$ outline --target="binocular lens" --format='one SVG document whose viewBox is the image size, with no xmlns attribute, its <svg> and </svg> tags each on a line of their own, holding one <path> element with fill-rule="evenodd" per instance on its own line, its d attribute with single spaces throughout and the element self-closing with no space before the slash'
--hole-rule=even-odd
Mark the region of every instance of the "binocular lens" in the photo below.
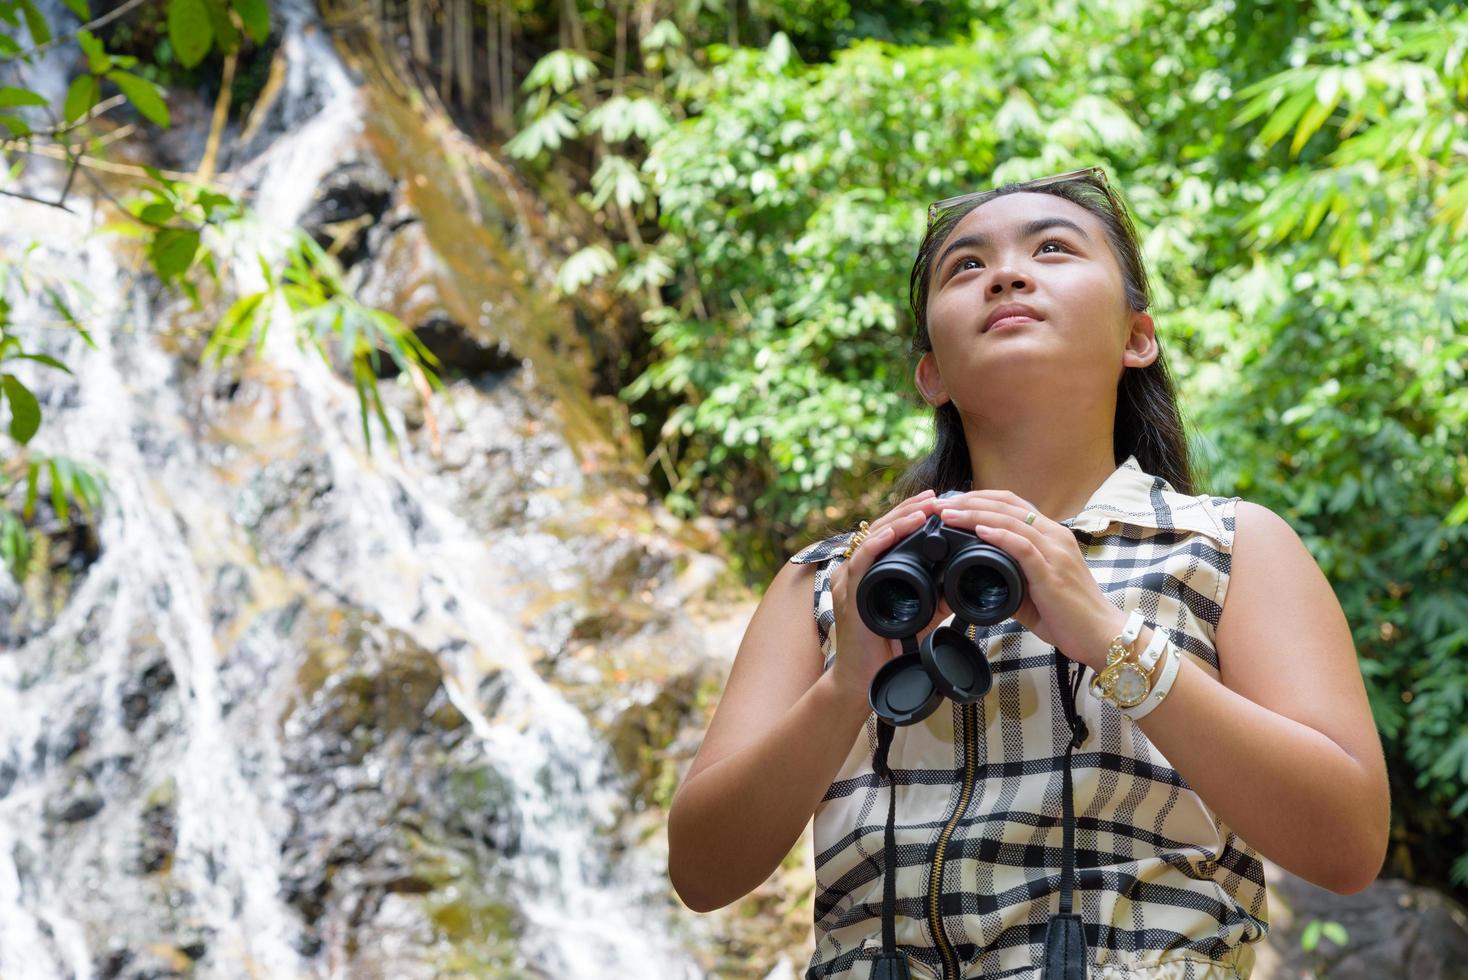
<svg viewBox="0 0 1468 980">
<path fill-rule="evenodd" d="M 921 615 L 923 604 L 914 585 L 902 579 L 893 577 L 884 579 L 875 585 L 869 598 L 869 608 L 874 618 L 890 629 L 910 628 L 915 630 L 926 624 L 917 622 Z"/>
<path fill-rule="evenodd" d="M 1005 608 L 1010 600 L 1010 588 L 1004 577 L 995 569 L 987 566 L 975 565 L 967 568 L 960 575 L 956 584 L 958 596 L 966 608 L 992 615 L 994 611 Z"/>
</svg>

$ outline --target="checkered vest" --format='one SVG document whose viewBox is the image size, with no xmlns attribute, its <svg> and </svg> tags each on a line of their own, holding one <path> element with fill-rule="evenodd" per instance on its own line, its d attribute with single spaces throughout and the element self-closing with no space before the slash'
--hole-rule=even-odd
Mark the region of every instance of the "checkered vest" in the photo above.
<svg viewBox="0 0 1468 980">
<path fill-rule="evenodd" d="M 978 630 L 977 641 L 990 660 L 995 684 L 981 704 L 961 706 L 948 701 L 920 724 L 897 729 L 889 757 L 897 793 L 896 937 L 916 978 L 1028 978 L 1038 974 L 1047 919 L 1058 907 L 1061 857 L 1061 787 L 1067 729 L 1054 667 L 1054 649 L 1012 619 Z M 1217 819 L 1136 725 L 1083 691 L 1077 702 L 1091 735 L 1073 756 L 1078 877 L 1076 899 L 1093 957 L 1092 978 L 1221 980 L 1249 976 L 1253 944 L 1267 931 L 1264 873 L 1256 853 Z M 1066 521 L 1103 593 L 1121 610 L 1136 609 L 1197 665 L 1218 677 L 1214 637 L 1228 583 L 1237 498 L 1181 495 L 1130 457 L 1111 474 L 1076 516 Z M 878 725 L 872 715 L 814 814 L 816 948 L 805 977 L 863 980 L 880 948 L 884 827 L 889 793 L 871 769 Z M 830 579 L 850 532 L 814 543 L 789 560 L 818 564 L 813 605 L 827 669 L 836 655 Z"/>
</svg>

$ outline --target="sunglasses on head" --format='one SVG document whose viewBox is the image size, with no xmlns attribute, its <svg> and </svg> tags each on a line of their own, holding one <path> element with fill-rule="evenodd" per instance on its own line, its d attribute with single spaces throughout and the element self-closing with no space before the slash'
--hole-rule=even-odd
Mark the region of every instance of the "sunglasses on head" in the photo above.
<svg viewBox="0 0 1468 980">
<path fill-rule="evenodd" d="M 1103 192 L 1117 213 L 1125 213 L 1109 182 L 1105 170 L 1098 165 L 1078 170 L 975 192 L 971 192 L 933 202 L 928 207 L 928 224 L 930 229 L 939 216 L 951 210 L 971 203 L 975 206 L 997 195 L 1002 188 L 1010 192 L 1023 191 L 1051 185 L 1075 181 L 1087 183 Z"/>
</svg>

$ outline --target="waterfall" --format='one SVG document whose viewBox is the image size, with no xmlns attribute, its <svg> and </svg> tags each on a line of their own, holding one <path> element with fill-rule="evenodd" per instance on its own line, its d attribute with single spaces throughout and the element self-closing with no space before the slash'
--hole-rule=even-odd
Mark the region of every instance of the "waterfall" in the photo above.
<svg viewBox="0 0 1468 980">
<path fill-rule="evenodd" d="M 703 975 L 674 936 L 660 864 L 646 853 L 610 846 L 626 787 L 587 717 L 540 676 L 535 645 L 515 611 L 528 579 L 563 588 L 575 559 L 555 537 L 517 527 L 482 528 L 440 466 L 420 448 L 363 449 L 354 388 L 276 324 L 258 360 L 221 367 L 200 363 L 186 331 L 201 319 L 179 299 L 131 277 L 120 247 L 93 234 L 100 215 L 80 196 L 73 214 L 0 197 L 0 255 L 39 240 L 31 265 L 67 292 L 97 343 L 92 350 L 71 331 L 28 326 L 52 317 L 32 294 L 14 312 L 28 347 L 63 359 L 73 377 L 28 364 L 15 370 L 43 399 L 45 420 L 34 446 L 93 465 L 108 481 L 94 549 L 43 607 L 0 572 L 0 751 L 0 975 L 12 980 L 138 975 L 167 968 L 198 977 L 432 976 L 477 966 L 516 976 L 678 978 Z M 269 256 L 362 130 L 362 98 L 313 16 L 301 5 L 283 7 L 282 39 L 289 73 L 264 152 L 234 163 L 232 179 L 261 219 L 249 243 Z M 543 512 L 572 507 L 585 489 L 575 457 L 563 444 L 539 460 Z M 514 416 L 506 391 L 458 388 L 455 412 L 480 420 Z M 255 262 L 233 264 L 237 290 L 260 288 Z"/>
</svg>

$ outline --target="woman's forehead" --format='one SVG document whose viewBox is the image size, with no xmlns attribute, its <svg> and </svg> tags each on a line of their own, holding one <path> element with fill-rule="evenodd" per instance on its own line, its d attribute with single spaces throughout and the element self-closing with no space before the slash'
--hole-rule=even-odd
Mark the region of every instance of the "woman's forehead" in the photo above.
<svg viewBox="0 0 1468 980">
<path fill-rule="evenodd" d="M 1022 234 L 1024 228 L 1036 220 L 1053 217 L 1065 219 L 1080 226 L 1089 238 L 1098 243 L 1104 240 L 1105 229 L 1096 215 L 1086 208 L 1070 200 L 1057 195 L 1038 192 L 1015 192 L 997 197 L 980 205 L 965 215 L 950 232 L 945 240 L 944 245 L 961 235 L 983 235 L 997 241 L 1007 240 Z"/>
</svg>

